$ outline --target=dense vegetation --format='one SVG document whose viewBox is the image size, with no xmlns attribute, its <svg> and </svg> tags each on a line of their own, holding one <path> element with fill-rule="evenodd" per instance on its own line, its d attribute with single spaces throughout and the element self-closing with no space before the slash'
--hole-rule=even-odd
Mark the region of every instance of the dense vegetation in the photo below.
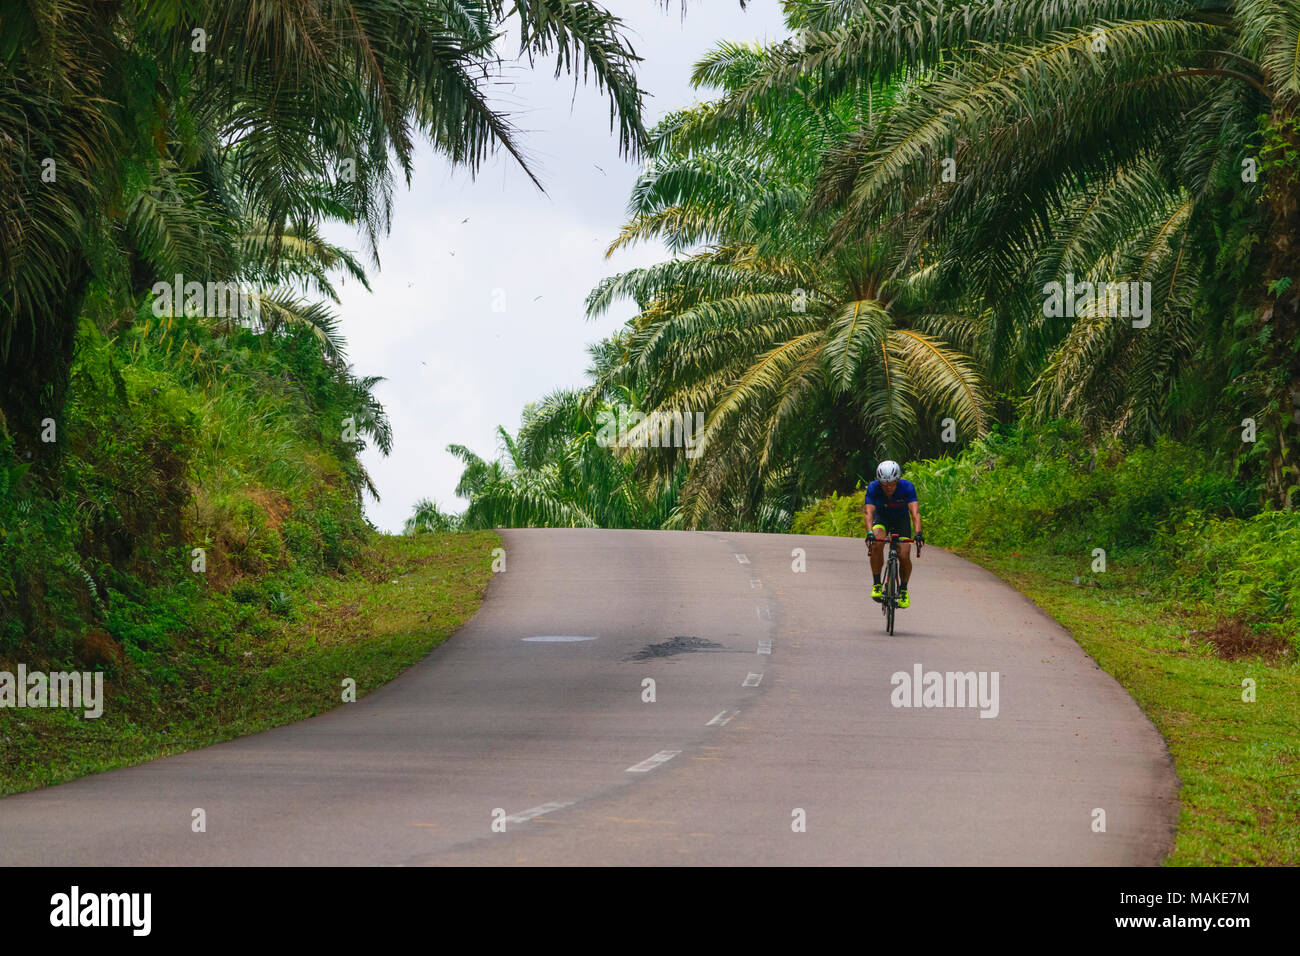
<svg viewBox="0 0 1300 956">
<path fill-rule="evenodd" d="M 75 364 L 63 426 L 67 448 L 56 472 L 33 480 L 32 465 L 14 464 L 0 474 L 0 657 L 66 658 L 91 622 L 108 632 L 141 665 L 168 652 L 188 633 L 222 633 L 271 612 L 287 613 L 277 602 L 276 576 L 339 570 L 369 532 L 359 506 L 368 480 L 356 457 L 364 439 L 346 439 L 346 418 L 366 419 L 369 432 L 386 446 L 388 425 L 369 392 L 370 384 L 324 356 L 316 337 L 303 328 L 272 337 L 241 328 L 219 336 L 194 319 L 145 316 L 106 341 L 88 321 Z M 197 618 L 199 595 L 212 587 L 226 593 L 235 604 L 214 609 L 212 619 Z M 13 439 L 4 439 L 0 451 L 13 457 Z"/>
<path fill-rule="evenodd" d="M 672 487 L 677 499 L 665 527 L 785 528 L 794 512 L 827 494 L 850 492 L 885 457 L 908 461 L 954 452 L 1002 424 L 1037 429 L 1059 419 L 1079 425 L 1090 440 L 1153 448 L 1164 437 L 1203 451 L 1206 471 L 1240 481 L 1263 508 L 1291 509 L 1300 483 L 1300 288 L 1293 280 L 1300 199 L 1299 12 L 1279 0 L 1109 0 L 1087 4 L 1042 0 L 977 0 L 971 3 L 786 0 L 791 39 L 761 46 L 722 42 L 695 67 L 693 81 L 717 97 L 668 116 L 649 135 L 653 158 L 629 198 L 630 219 L 610 250 L 653 237 L 667 244 L 673 259 L 605 279 L 588 300 L 592 315 L 631 298 L 637 314 L 605 344 L 583 403 L 588 412 L 630 395 L 643 412 L 705 416 L 695 450 L 621 446 L 606 453 L 627 460 L 647 500 Z M 500 513 L 519 523 L 582 523 L 590 509 L 532 505 L 531 489 Z M 554 446 L 553 466 L 576 445 Z M 629 524 L 654 524 L 645 512 Z"/>
<path fill-rule="evenodd" d="M 548 55 L 607 94 L 621 149 L 634 155 L 645 143 L 632 54 L 616 18 L 584 0 L 307 0 L 287 4 L 262 0 L 23 0 L 0 12 L 0 662 L 83 663 L 134 675 L 131 691 L 155 698 L 181 683 L 208 685 L 190 672 L 240 634 L 260 633 L 295 615 L 295 594 L 309 592 L 312 576 L 345 571 L 373 533 L 362 513 L 362 494 L 375 492 L 357 457 L 369 442 L 388 452 L 392 435 L 371 390 L 376 381 L 349 368 L 330 305 L 337 281 L 368 281 L 360 258 L 321 239 L 327 220 L 353 225 L 372 257 L 389 223 L 397 173 L 409 178 L 418 137 L 456 164 L 475 170 L 489 151 L 502 148 L 523 162 L 516 128 L 487 95 L 502 65 L 504 31 L 509 27 L 525 58 Z"/>
</svg>

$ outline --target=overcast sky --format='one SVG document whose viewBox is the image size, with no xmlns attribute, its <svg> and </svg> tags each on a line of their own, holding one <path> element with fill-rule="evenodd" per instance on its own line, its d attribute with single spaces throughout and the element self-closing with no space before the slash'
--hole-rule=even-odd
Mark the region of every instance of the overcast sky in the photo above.
<svg viewBox="0 0 1300 956">
<path fill-rule="evenodd" d="M 643 244 L 605 259 L 604 251 L 625 220 L 626 203 L 640 165 L 619 158 L 605 97 L 565 76 L 555 80 L 553 64 L 539 63 L 536 71 L 513 67 L 498 88 L 497 104 L 511 112 L 545 194 L 505 155 L 491 159 L 474 179 L 421 145 L 410 190 L 398 188 L 391 232 L 379 245 L 381 270 L 369 269 L 372 293 L 352 281 L 341 285 L 341 324 L 355 374 L 385 376 L 375 392 L 390 414 L 395 446 L 387 458 L 368 448 L 362 459 L 382 497 L 378 504 L 367 497 L 366 514 L 383 531 L 397 532 L 422 496 L 435 499 L 443 511 L 461 512 L 467 503 L 453 495 L 462 464 L 444 449 L 451 443 L 465 444 L 488 460 L 497 455 L 496 425 L 515 433 L 523 406 L 559 388 L 586 385 L 587 346 L 615 331 L 635 311 L 629 301 L 594 323 L 583 316 L 585 295 L 605 276 L 667 257 L 659 244 Z M 665 11 L 653 0 L 606 0 L 605 5 L 626 22 L 633 47 L 642 58 L 637 81 L 647 92 L 647 125 L 698 98 L 688 81 L 692 64 L 720 39 L 770 41 L 786 37 L 777 0 L 755 0 L 742 12 L 736 0 L 690 0 L 684 19 L 677 1 Z M 359 251 L 362 243 L 343 226 L 326 231 L 329 239 Z M 494 294 L 505 310 L 493 311 Z"/>
</svg>

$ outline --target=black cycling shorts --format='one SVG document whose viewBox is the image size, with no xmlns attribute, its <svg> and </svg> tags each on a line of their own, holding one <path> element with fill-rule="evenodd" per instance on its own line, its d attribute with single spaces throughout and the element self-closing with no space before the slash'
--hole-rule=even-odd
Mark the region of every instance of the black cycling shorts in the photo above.
<svg viewBox="0 0 1300 956">
<path fill-rule="evenodd" d="M 893 533 L 898 533 L 902 538 L 912 538 L 912 531 L 910 519 L 910 514 L 906 512 L 897 519 L 887 515 L 882 516 L 878 511 L 874 521 L 874 525 L 884 525 L 886 537 Z M 868 537 L 874 537 L 874 532 L 869 529 Z"/>
</svg>

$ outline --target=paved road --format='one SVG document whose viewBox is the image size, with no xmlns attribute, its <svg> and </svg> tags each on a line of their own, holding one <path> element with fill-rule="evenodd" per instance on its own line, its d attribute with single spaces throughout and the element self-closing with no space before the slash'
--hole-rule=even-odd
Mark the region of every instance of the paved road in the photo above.
<svg viewBox="0 0 1300 956">
<path fill-rule="evenodd" d="M 913 601 L 890 638 L 866 589 L 865 549 L 859 539 L 746 534 L 570 530 L 507 530 L 507 572 L 495 576 L 478 616 L 449 641 L 388 685 L 315 719 L 216 746 L 0 801 L 0 864 L 550 864 L 1157 864 L 1169 850 L 1177 817 L 1177 780 L 1163 740 L 1124 690 L 1033 604 L 972 564 L 930 547 L 916 564 Z M 892 675 L 912 674 L 985 672 L 985 706 L 895 706 L 906 689 Z M 206 811 L 207 833 L 191 833 L 191 812 Z M 1094 832 L 1095 810 L 1105 811 L 1105 832 Z"/>
</svg>

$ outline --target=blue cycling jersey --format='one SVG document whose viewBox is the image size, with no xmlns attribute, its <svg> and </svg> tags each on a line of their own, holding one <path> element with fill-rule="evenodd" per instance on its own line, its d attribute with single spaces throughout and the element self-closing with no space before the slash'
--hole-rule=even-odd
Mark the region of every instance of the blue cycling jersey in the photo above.
<svg viewBox="0 0 1300 956">
<path fill-rule="evenodd" d="M 906 479 L 900 479 L 892 496 L 886 495 L 878 480 L 872 481 L 866 489 L 865 502 L 874 505 L 876 509 L 875 523 L 885 525 L 887 529 L 897 530 L 907 535 L 911 534 L 908 504 L 918 500 L 915 485 Z"/>
</svg>

